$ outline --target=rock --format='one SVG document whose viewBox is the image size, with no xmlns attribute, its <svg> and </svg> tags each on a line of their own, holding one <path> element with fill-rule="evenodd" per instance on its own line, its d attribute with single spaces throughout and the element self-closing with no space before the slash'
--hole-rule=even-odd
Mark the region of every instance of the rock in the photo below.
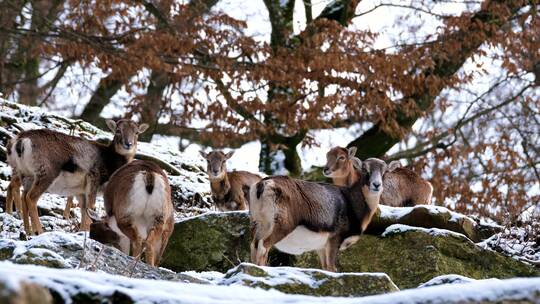
<svg viewBox="0 0 540 304">
<path fill-rule="evenodd" d="M 443 232 L 439 229 L 429 230 L 400 231 L 389 229 L 384 237 L 366 235 L 354 246 L 338 255 L 338 270 L 345 272 L 386 272 L 400 288 L 412 288 L 439 275 L 458 274 L 480 279 L 491 277 L 503 278 L 535 275 L 538 271 L 527 265 L 479 247 L 459 233 Z M 224 272 L 242 262 L 250 262 L 249 237 L 249 218 L 247 212 L 230 212 L 226 213 L 212 213 L 187 219 L 177 223 L 165 254 L 163 266 L 178 272 L 191 270 L 200 271 L 215 271 Z M 313 253 L 297 257 L 284 254 L 274 250 L 270 252 L 269 266 L 296 266 L 304 268 L 320 268 L 318 260 Z M 452 219 L 462 219 L 467 217 L 449 211 L 445 208 L 435 207 L 429 215 L 445 217 L 450 215 Z M 399 208 L 391 208 L 397 212 L 385 212 L 385 217 L 395 217 Z M 400 214 L 408 214 L 412 210 L 424 210 L 417 208 L 404 208 Z M 499 264 L 510 267 L 497 270 Z"/>
<path fill-rule="evenodd" d="M 376 235 L 381 234 L 388 227 L 394 224 L 403 224 L 417 227 L 430 228 L 439 228 L 457 232 L 466 236 L 474 242 L 478 242 L 488 238 L 502 230 L 502 226 L 481 224 L 471 218 L 461 214 L 451 211 L 444 207 L 428 205 L 420 205 L 413 207 L 392 207 L 380 205 L 378 210 L 368 228 L 366 233 Z"/>
<path fill-rule="evenodd" d="M 201 283 L 205 282 L 191 276 L 183 274 L 178 274 L 163 268 L 154 268 L 141 261 L 135 262 L 134 258 L 126 255 L 114 248 L 103 245 L 88 238 L 86 240 L 86 248 L 83 255 L 84 233 L 75 234 L 60 232 L 46 232 L 27 241 L 18 241 L 6 239 L 0 239 L 0 260 L 8 260 L 14 263 L 39 265 L 51 268 L 81 268 L 96 271 L 101 271 L 112 274 L 131 276 L 137 278 L 155 279 Z"/>
<path fill-rule="evenodd" d="M 275 289 L 288 294 L 297 294 L 319 296 L 325 296 L 354 297 L 394 292 L 399 290 L 386 274 L 378 273 L 335 273 L 313 269 L 302 269 L 287 267 L 261 267 L 251 264 L 243 263 L 238 266 L 228 271 L 219 284 L 222 285 L 239 285 L 262 288 L 263 289 Z"/>
<path fill-rule="evenodd" d="M 34 283 L 24 282 L 17 284 L 17 286 L 9 286 L 14 284 L 9 284 L 0 281 L 0 303 L 13 304 L 44 304 L 53 303 L 53 298 L 51 294 L 47 288 L 38 285 Z"/>
<path fill-rule="evenodd" d="M 21 289 L 21 284 L 35 284 L 48 288 L 55 303 L 189 303 L 197 304 L 224 303 L 280 303 L 341 304 L 382 303 L 403 304 L 426 303 L 457 303 L 461 304 L 478 303 L 540 303 L 540 278 L 522 278 L 506 280 L 484 280 L 461 284 L 453 284 L 406 290 L 370 296 L 349 298 L 339 297 L 320 297 L 288 294 L 272 290 L 235 285 L 208 285 L 152 280 L 136 279 L 96 272 L 92 272 L 73 269 L 55 269 L 29 265 L 19 265 L 0 261 L 0 303 L 10 303 L 5 300 L 5 295 Z M 39 301 L 48 298 L 47 294 L 39 292 L 28 294 L 40 296 L 21 303 L 44 303 Z M 296 276 L 296 269 L 292 269 L 291 273 L 287 271 L 287 278 Z M 8 287 L 7 293 L 2 285 Z"/>
<path fill-rule="evenodd" d="M 457 274 L 476 279 L 524 277 L 536 276 L 540 275 L 539 271 L 533 267 L 495 252 L 484 249 L 476 245 L 463 235 L 445 230 L 418 228 L 401 225 L 395 225 L 388 228 L 382 236 L 365 235 L 354 245 L 338 255 L 338 269 L 343 272 L 386 272 L 399 288 L 412 288 L 437 276 L 448 274 Z M 294 266 L 303 267 L 318 267 L 318 259 L 314 253 L 308 253 L 298 257 Z"/>
<path fill-rule="evenodd" d="M 244 261 L 249 261 L 249 218 L 247 212 L 235 211 L 236 212 L 216 213 L 211 213 L 186 219 L 176 223 L 168 245 L 164 255 L 162 266 L 178 272 L 191 270 L 198 271 L 212 270 L 217 271 L 224 272 Z"/>
</svg>

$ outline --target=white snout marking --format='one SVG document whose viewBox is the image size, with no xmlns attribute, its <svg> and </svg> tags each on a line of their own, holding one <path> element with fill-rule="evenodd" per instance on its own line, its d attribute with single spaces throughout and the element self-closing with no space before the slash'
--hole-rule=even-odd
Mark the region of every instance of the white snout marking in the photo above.
<svg viewBox="0 0 540 304">
<path fill-rule="evenodd" d="M 282 240 L 275 244 L 275 247 L 279 250 L 286 253 L 291 254 L 298 255 L 308 251 L 311 251 L 321 249 L 325 246 L 329 238 L 330 233 L 326 232 L 314 232 L 310 230 L 303 226 L 298 226 Z"/>
</svg>

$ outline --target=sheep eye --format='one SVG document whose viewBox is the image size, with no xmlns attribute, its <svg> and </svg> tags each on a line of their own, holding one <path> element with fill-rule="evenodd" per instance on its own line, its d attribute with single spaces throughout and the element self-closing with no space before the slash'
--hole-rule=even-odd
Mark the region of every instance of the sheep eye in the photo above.
<svg viewBox="0 0 540 304">
<path fill-rule="evenodd" d="M 345 159 L 345 157 L 344 156 L 341 156 L 337 158 L 339 159 L 337 160 L 341 160 L 340 161 Z"/>
</svg>

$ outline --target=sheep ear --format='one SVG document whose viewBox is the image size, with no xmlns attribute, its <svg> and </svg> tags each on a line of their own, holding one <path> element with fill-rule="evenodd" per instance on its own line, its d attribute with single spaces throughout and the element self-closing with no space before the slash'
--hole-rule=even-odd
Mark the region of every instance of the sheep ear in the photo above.
<svg viewBox="0 0 540 304">
<path fill-rule="evenodd" d="M 101 219 L 99 215 L 93 210 L 89 209 L 86 210 L 87 214 L 92 221 L 95 222 L 100 221 Z"/>
<path fill-rule="evenodd" d="M 355 157 L 353 157 L 351 158 L 353 166 L 356 170 L 361 170 L 362 168 L 362 162 L 359 158 Z"/>
<path fill-rule="evenodd" d="M 357 149 L 356 147 L 351 147 L 349 148 L 348 149 L 348 155 L 349 159 L 353 159 L 351 158 L 355 157 Z"/>
<path fill-rule="evenodd" d="M 115 133 L 116 131 L 117 125 L 115 121 L 110 119 L 107 119 L 106 122 L 106 124 L 112 133 Z"/>
<path fill-rule="evenodd" d="M 388 171 L 391 172 L 398 168 L 402 167 L 401 163 L 399 162 L 401 161 L 396 160 L 391 162 L 390 163 L 388 166 Z"/>
<path fill-rule="evenodd" d="M 231 151 L 225 154 L 225 159 L 229 159 L 233 156 L 234 152 L 235 151 Z"/>
<path fill-rule="evenodd" d="M 200 155 L 204 158 L 207 159 L 208 157 L 208 153 L 205 153 L 205 152 L 201 150 L 200 152 L 199 150 Z"/>
<path fill-rule="evenodd" d="M 145 123 L 141 124 L 138 128 L 138 133 L 140 134 L 146 131 L 149 127 L 149 125 Z"/>
</svg>

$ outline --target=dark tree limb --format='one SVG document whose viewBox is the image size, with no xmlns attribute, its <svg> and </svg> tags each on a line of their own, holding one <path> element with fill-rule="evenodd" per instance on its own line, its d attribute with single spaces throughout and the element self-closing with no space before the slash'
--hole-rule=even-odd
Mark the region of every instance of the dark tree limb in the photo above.
<svg viewBox="0 0 540 304">
<path fill-rule="evenodd" d="M 522 7 L 528 4 L 522 1 L 504 1 L 500 0 L 490 2 L 481 10 L 472 16 L 469 28 L 456 31 L 441 38 L 439 42 L 427 47 L 424 53 L 433 53 L 435 66 L 423 72 L 426 77 L 433 76 L 447 78 L 455 74 L 470 56 L 501 27 L 505 24 L 507 20 L 502 20 L 490 13 L 494 6 L 504 6 L 510 13 L 515 13 Z M 403 131 L 399 134 L 389 131 L 383 127 L 383 123 L 378 122 L 359 137 L 349 143 L 348 147 L 357 146 L 356 156 L 362 159 L 370 157 L 381 157 L 393 146 L 402 140 L 411 129 L 413 124 L 432 106 L 438 94 L 445 87 L 441 85 L 435 93 L 426 91 L 407 96 L 403 100 L 413 101 L 418 109 L 413 114 L 397 109 L 396 121 Z M 452 50 L 454 54 L 448 54 L 442 50 Z M 460 50 L 456 53 L 455 46 L 461 46 Z M 495 27 L 487 27 L 483 24 L 495 25 Z"/>
<path fill-rule="evenodd" d="M 79 118 L 83 120 L 87 121 L 91 123 L 95 123 L 99 121 L 100 115 L 104 107 L 109 104 L 110 100 L 118 91 L 122 87 L 123 83 L 115 73 L 112 73 L 107 76 L 101 79 L 89 102 L 88 102 Z"/>
</svg>

